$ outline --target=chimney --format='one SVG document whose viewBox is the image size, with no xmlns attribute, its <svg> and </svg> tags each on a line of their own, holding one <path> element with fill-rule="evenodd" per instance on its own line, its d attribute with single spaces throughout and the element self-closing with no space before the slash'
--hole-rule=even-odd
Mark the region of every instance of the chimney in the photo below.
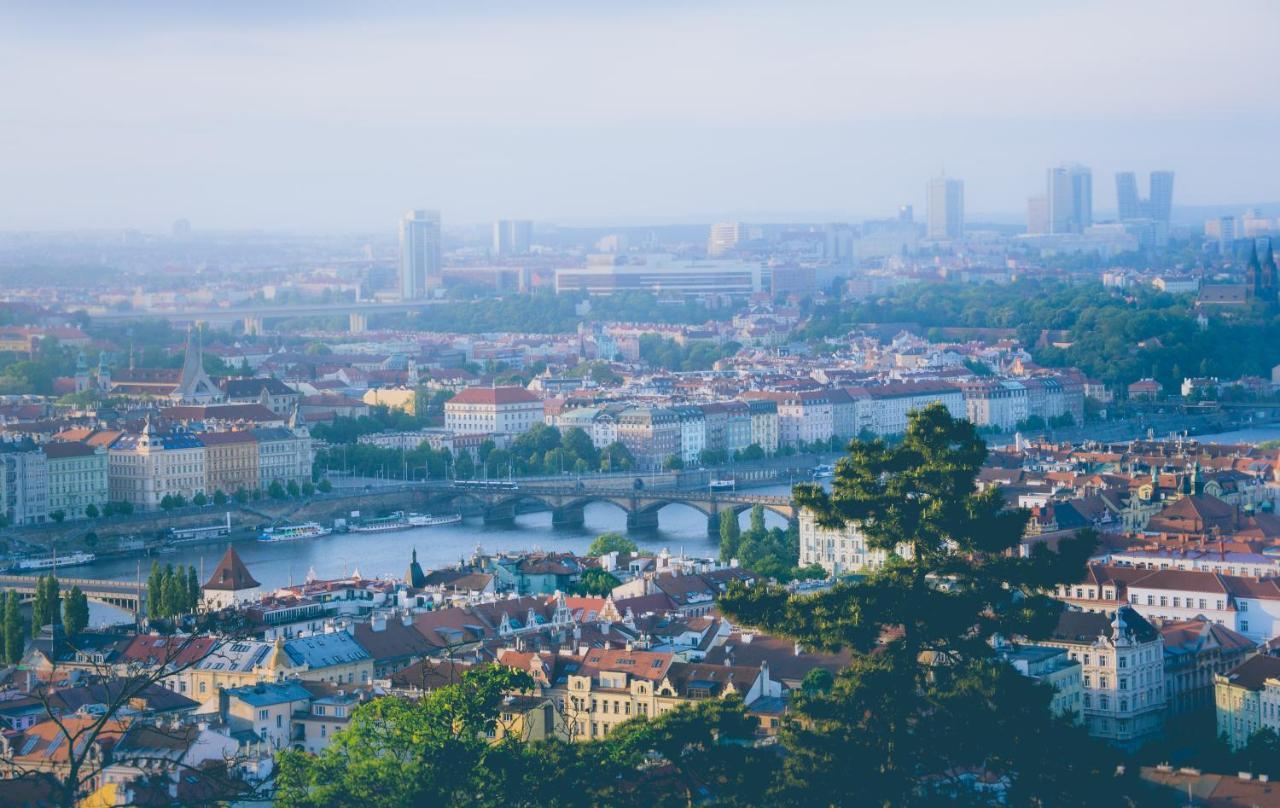
<svg viewBox="0 0 1280 808">
<path fill-rule="evenodd" d="M 385 631 L 386 625 L 386 618 L 382 615 L 375 615 L 371 620 L 371 627 L 372 631 L 377 632 Z"/>
</svg>

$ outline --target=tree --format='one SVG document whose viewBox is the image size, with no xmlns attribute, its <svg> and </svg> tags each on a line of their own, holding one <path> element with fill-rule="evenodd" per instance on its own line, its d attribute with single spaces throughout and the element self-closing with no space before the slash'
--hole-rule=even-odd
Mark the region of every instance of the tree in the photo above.
<svg viewBox="0 0 1280 808">
<path fill-rule="evenodd" d="M 639 553 L 638 545 L 633 541 L 622 534 L 614 531 L 599 534 L 592 542 L 587 549 L 587 556 L 595 558 L 614 552 L 635 556 Z"/>
<path fill-rule="evenodd" d="M 830 692 L 834 684 L 834 676 L 828 669 L 815 667 L 804 676 L 801 682 L 801 688 L 804 693 L 811 695 Z"/>
<path fill-rule="evenodd" d="M 166 616 L 163 611 L 164 607 L 163 596 L 163 577 L 158 561 L 153 561 L 147 581 L 147 600 L 149 616 L 159 618 Z"/>
<path fill-rule="evenodd" d="M 162 615 L 166 617 L 174 617 L 183 613 L 185 600 L 185 578 L 178 578 L 171 564 L 166 566 L 162 576 L 161 599 L 163 606 Z"/>
<path fill-rule="evenodd" d="M 73 585 L 63 602 L 62 622 L 65 635 L 69 638 L 75 637 L 87 627 L 89 622 L 89 609 L 87 596 L 78 587 Z"/>
<path fill-rule="evenodd" d="M 268 495 L 273 499 L 280 500 L 285 499 L 286 491 L 278 479 L 271 482 L 268 488 Z"/>
<path fill-rule="evenodd" d="M 214 505 L 220 507 L 225 506 L 228 501 L 228 495 L 220 489 L 216 489 L 213 495 L 213 501 Z"/>
<path fill-rule="evenodd" d="M 192 499 L 192 504 L 198 507 L 203 507 L 208 503 L 208 499 L 203 492 L 197 492 Z"/>
<path fill-rule="evenodd" d="M 244 487 L 238 487 L 233 494 L 233 498 L 237 503 L 242 504 L 246 503 L 249 498 L 248 492 L 246 491 Z"/>
<path fill-rule="evenodd" d="M 98 507 L 95 504 L 91 503 L 85 507 L 85 516 L 89 519 L 95 519 L 99 518 L 100 512 Z"/>
<path fill-rule="evenodd" d="M 60 509 L 59 510 L 55 510 L 49 513 L 49 517 L 55 524 L 60 524 L 66 519 L 66 512 Z"/>
<path fill-rule="evenodd" d="M 740 451 L 738 460 L 747 461 L 756 461 L 765 459 L 765 451 L 758 443 L 752 443 Z"/>
<path fill-rule="evenodd" d="M 530 674 L 499 666 L 483 666 L 466 671 L 458 683 L 440 687 L 415 702 L 395 697 L 380 698 L 361 705 L 352 713 L 348 726 L 317 756 L 291 751 L 278 753 L 279 787 L 276 797 L 281 808 L 338 805 L 391 806 L 477 804 L 481 777 L 498 778 L 505 768 L 496 764 L 512 753 L 507 744 L 491 745 L 485 737 L 506 694 L 532 686 Z"/>
<path fill-rule="evenodd" d="M 575 588 L 576 593 L 584 595 L 601 596 L 609 595 L 615 587 L 621 585 L 621 581 L 609 572 L 596 568 L 590 568 L 583 572 L 579 583 Z"/>
<path fill-rule="evenodd" d="M 1026 558 L 1017 553 L 1027 518 L 1025 510 L 1007 510 L 997 487 L 978 492 L 975 479 L 988 450 L 972 423 L 952 418 L 940 404 L 912 413 L 902 443 L 891 447 L 879 440 L 850 443 L 847 459 L 838 465 L 830 494 L 812 483 L 795 487 L 796 504 L 811 511 L 818 525 L 838 529 L 856 523 L 869 547 L 891 552 L 890 562 L 858 583 L 840 583 L 816 595 L 792 594 L 778 586 L 732 587 L 720 606 L 730 618 L 823 650 L 848 646 L 852 664 L 839 672 L 829 693 L 797 697 L 797 720 L 784 727 L 782 743 L 788 754 L 769 798 L 783 805 L 887 804 L 924 805 L 954 799 L 979 802 L 980 796 L 944 774 L 964 769 L 1008 781 L 1008 804 L 1085 804 L 1114 798 L 1114 760 L 1080 730 L 1050 716 L 1051 692 L 996 660 L 990 641 L 994 636 L 1044 638 L 1055 625 L 1062 606 L 1048 595 L 1056 585 L 1078 579 L 1097 538 L 1086 534 L 1062 541 L 1056 554 L 1040 546 Z"/>
<path fill-rule="evenodd" d="M 294 480 L 290 479 L 286 486 L 286 491 L 289 497 L 296 498 L 300 496 L 301 492 L 299 484 Z"/>
<path fill-rule="evenodd" d="M 670 471 L 676 471 L 684 469 L 684 460 L 677 454 L 670 454 L 664 462 L 664 469 Z"/>
<path fill-rule="evenodd" d="M 202 595 L 202 589 L 194 565 L 189 565 L 187 571 L 187 594 L 188 598 L 186 611 L 193 613 L 199 608 Z"/>
<path fill-rule="evenodd" d="M 317 489 L 322 493 L 328 493 L 332 491 L 332 484 L 328 478 L 322 478 L 317 485 Z"/>
<path fill-rule="evenodd" d="M 469 480 L 475 476 L 475 466 L 472 454 L 468 451 L 464 450 L 459 453 L 454 465 L 454 471 L 456 479 Z"/>
<path fill-rule="evenodd" d="M 173 504 L 174 508 L 179 508 L 187 506 L 187 498 L 181 493 L 173 495 Z"/>
<path fill-rule="evenodd" d="M 569 455 L 576 460 L 583 460 L 590 468 L 598 468 L 600 464 L 599 452 L 595 446 L 590 436 L 582 429 L 578 427 L 572 427 L 562 432 L 562 446 Z"/>
<path fill-rule="evenodd" d="M 766 532 L 765 514 L 763 506 L 758 504 L 752 506 L 749 518 L 749 529 L 751 533 L 758 535 Z"/>
<path fill-rule="evenodd" d="M 20 597 L 16 591 L 10 590 L 4 600 L 3 625 L 3 650 L 5 659 L 8 664 L 16 664 L 22 659 L 25 643 L 25 633 L 21 613 Z"/>
<path fill-rule="evenodd" d="M 173 495 L 166 494 L 161 500 L 159 504 L 162 510 L 167 512 L 172 510 L 177 506 Z"/>
<path fill-rule="evenodd" d="M 600 455 L 600 470 L 605 471 L 627 471 L 633 468 L 635 464 L 635 460 L 630 450 L 620 442 L 616 441 L 607 445 Z"/>
<path fill-rule="evenodd" d="M 741 532 L 737 514 L 730 508 L 726 508 L 719 514 L 719 556 L 722 562 L 727 563 L 737 556 Z"/>
<path fill-rule="evenodd" d="M 41 575 L 37 580 L 34 600 L 32 606 L 32 616 L 33 634 L 38 633 L 44 626 L 52 624 L 57 613 L 58 605 L 58 590 L 57 581 L 51 576 Z"/>
<path fill-rule="evenodd" d="M 301 495 L 305 497 L 311 497 L 315 492 L 315 485 L 310 481 L 308 480 L 303 482 L 300 487 Z"/>
</svg>

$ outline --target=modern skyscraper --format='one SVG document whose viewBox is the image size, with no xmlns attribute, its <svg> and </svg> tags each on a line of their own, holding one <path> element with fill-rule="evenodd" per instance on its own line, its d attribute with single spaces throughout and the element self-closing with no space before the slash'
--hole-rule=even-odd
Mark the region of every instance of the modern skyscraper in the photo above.
<svg viewBox="0 0 1280 808">
<path fill-rule="evenodd" d="M 1034 235 L 1048 234 L 1049 230 L 1049 209 L 1047 197 L 1042 196 L 1028 198 L 1027 207 L 1027 233 Z"/>
<path fill-rule="evenodd" d="M 532 222 L 527 220 L 500 220 L 494 221 L 492 251 L 495 256 L 501 257 L 528 254 L 531 242 Z"/>
<path fill-rule="evenodd" d="M 734 249 L 745 237 L 745 226 L 739 222 L 723 222 L 713 224 L 710 229 L 707 252 L 708 256 L 713 257 L 720 256 Z"/>
<path fill-rule="evenodd" d="M 399 224 L 400 263 L 400 286 L 401 298 L 405 300 L 417 299 L 426 296 L 429 289 L 439 284 L 441 272 L 441 221 L 439 211 L 427 210 L 411 210 L 406 213 Z"/>
<path fill-rule="evenodd" d="M 1054 234 L 1081 233 L 1092 224 L 1092 189 L 1091 172 L 1089 168 L 1078 164 L 1064 164 L 1047 171 L 1047 195 L 1049 210 L 1049 232 Z"/>
<path fill-rule="evenodd" d="M 1116 182 L 1118 206 L 1118 219 L 1123 220 L 1141 218 L 1141 204 L 1135 172 L 1118 172 L 1116 176 Z"/>
<path fill-rule="evenodd" d="M 930 240 L 957 240 L 963 238 L 964 218 L 963 181 L 942 176 L 932 179 L 928 186 L 928 214 L 927 235 Z"/>
<path fill-rule="evenodd" d="M 1170 223 L 1174 183 L 1174 171 L 1152 171 L 1150 175 L 1150 195 L 1147 205 L 1147 217 L 1165 223 Z"/>
<path fill-rule="evenodd" d="M 1144 218 L 1168 224 L 1170 220 L 1174 179 L 1174 171 L 1152 171 L 1149 176 L 1150 198 L 1144 199 L 1140 196 L 1136 175 L 1132 172 L 1121 172 L 1116 175 L 1118 210 L 1118 216 L 1121 221 Z"/>
</svg>

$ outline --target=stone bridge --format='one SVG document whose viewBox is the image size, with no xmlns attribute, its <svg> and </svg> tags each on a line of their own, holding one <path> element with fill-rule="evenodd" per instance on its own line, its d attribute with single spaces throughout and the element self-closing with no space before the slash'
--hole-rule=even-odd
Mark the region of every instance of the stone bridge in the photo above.
<svg viewBox="0 0 1280 808">
<path fill-rule="evenodd" d="M 652 529 L 658 527 L 658 512 L 669 505 L 684 505 L 702 513 L 708 518 L 708 535 L 718 535 L 721 511 L 729 508 L 736 515 L 757 505 L 790 521 L 796 519 L 797 511 L 791 497 L 699 490 L 652 489 L 520 485 L 509 483 L 461 482 L 433 491 L 433 498 L 440 501 L 477 503 L 483 510 L 485 523 L 508 523 L 514 520 L 518 509 L 541 508 L 551 511 L 553 526 L 579 527 L 584 524 L 584 506 L 596 502 L 608 503 L 626 512 L 626 525 L 629 530 Z"/>
<path fill-rule="evenodd" d="M 140 615 L 145 612 L 146 586 L 133 583 L 98 579 L 66 578 L 58 576 L 60 594 L 64 594 L 73 586 L 78 586 L 90 601 L 108 605 Z M 0 591 L 14 590 L 18 592 L 23 602 L 34 600 L 36 586 L 39 576 L 19 575 L 0 575 Z"/>
</svg>

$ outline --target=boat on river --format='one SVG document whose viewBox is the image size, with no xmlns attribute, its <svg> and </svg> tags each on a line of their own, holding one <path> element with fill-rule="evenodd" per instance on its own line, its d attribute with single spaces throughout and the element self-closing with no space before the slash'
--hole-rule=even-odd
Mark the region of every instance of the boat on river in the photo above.
<svg viewBox="0 0 1280 808">
<path fill-rule="evenodd" d="M 264 542 L 284 542 L 308 539 L 329 535 L 332 531 L 315 522 L 306 522 L 298 524 L 277 526 L 266 528 L 257 540 Z"/>
<path fill-rule="evenodd" d="M 407 516 L 410 527 L 431 527 L 456 524 L 462 523 L 463 519 L 460 513 L 442 515 L 422 514 L 411 513 Z"/>
</svg>

